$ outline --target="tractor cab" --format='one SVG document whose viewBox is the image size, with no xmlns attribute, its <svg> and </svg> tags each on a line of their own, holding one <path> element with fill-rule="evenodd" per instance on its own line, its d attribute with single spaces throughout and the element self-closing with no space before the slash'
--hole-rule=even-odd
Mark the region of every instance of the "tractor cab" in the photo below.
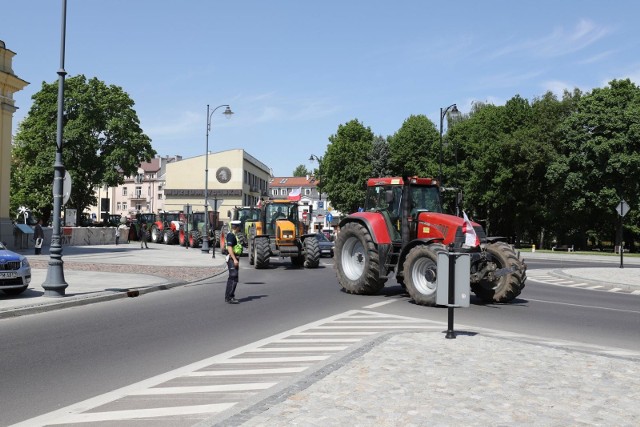
<svg viewBox="0 0 640 427">
<path fill-rule="evenodd" d="M 418 219 L 422 213 L 442 213 L 439 188 L 437 182 L 428 178 L 379 178 L 368 180 L 364 211 L 369 212 L 378 212 L 384 217 L 391 240 L 395 243 L 401 244 L 403 240 L 407 241 L 415 239 L 419 234 L 417 229 Z"/>
</svg>

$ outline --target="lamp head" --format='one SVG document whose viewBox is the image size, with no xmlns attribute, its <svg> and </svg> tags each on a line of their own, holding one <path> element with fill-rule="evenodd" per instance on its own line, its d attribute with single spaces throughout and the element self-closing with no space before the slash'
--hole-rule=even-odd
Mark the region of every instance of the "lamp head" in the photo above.
<svg viewBox="0 0 640 427">
<path fill-rule="evenodd" d="M 234 113 L 230 108 L 231 107 L 227 105 L 223 114 L 229 120 Z"/>
</svg>

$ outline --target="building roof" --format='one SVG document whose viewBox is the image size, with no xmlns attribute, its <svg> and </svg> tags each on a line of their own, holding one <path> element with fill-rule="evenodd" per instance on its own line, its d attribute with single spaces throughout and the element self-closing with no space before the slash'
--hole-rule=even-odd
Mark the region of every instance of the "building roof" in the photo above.
<svg viewBox="0 0 640 427">
<path fill-rule="evenodd" d="M 278 188 L 285 187 L 289 188 L 294 187 L 311 187 L 315 188 L 317 186 L 318 182 L 315 177 L 311 176 L 304 177 L 273 177 L 269 182 L 269 188 Z"/>
</svg>

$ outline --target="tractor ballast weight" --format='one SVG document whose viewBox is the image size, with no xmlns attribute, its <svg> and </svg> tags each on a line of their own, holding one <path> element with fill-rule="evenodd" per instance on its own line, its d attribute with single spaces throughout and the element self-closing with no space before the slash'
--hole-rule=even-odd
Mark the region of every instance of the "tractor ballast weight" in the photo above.
<svg viewBox="0 0 640 427">
<path fill-rule="evenodd" d="M 318 268 L 320 256 L 319 245 L 315 234 L 305 234 L 303 222 L 299 218 L 299 204 L 293 201 L 285 200 L 268 200 L 263 202 L 260 212 L 259 220 L 251 221 L 248 231 L 248 253 L 250 265 L 254 265 L 257 270 L 269 267 L 271 257 L 289 257 L 293 265 L 297 267 Z"/>
<path fill-rule="evenodd" d="M 526 277 L 526 265 L 519 251 L 499 237 L 487 237 L 480 225 L 456 216 L 442 213 L 438 182 L 429 178 L 406 177 L 370 178 L 367 183 L 367 193 L 364 210 L 350 215 L 341 221 L 335 247 L 335 267 L 339 284 L 347 293 L 362 294 L 375 294 L 380 291 L 388 279 L 395 274 L 396 281 L 404 286 L 417 305 L 435 305 L 437 293 L 437 259 L 440 252 L 470 253 L 471 258 L 470 285 L 473 292 L 485 302 L 510 302 L 520 294 L 525 285 Z"/>
</svg>

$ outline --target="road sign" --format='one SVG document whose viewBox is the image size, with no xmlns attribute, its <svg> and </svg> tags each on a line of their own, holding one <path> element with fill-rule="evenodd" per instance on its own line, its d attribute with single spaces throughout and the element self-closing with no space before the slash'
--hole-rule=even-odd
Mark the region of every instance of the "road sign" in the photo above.
<svg viewBox="0 0 640 427">
<path fill-rule="evenodd" d="M 304 211 L 302 214 L 303 220 L 306 220 L 307 218 L 307 211 Z"/>
<path fill-rule="evenodd" d="M 616 209 L 616 213 L 617 212 L 619 216 L 624 217 L 628 212 L 630 208 L 628 204 L 625 200 L 623 200 L 617 205 Z"/>
<path fill-rule="evenodd" d="M 330 213 L 329 212 L 326 216 L 327 221 L 330 223 L 332 221 L 333 217 L 334 216 Z"/>
</svg>

